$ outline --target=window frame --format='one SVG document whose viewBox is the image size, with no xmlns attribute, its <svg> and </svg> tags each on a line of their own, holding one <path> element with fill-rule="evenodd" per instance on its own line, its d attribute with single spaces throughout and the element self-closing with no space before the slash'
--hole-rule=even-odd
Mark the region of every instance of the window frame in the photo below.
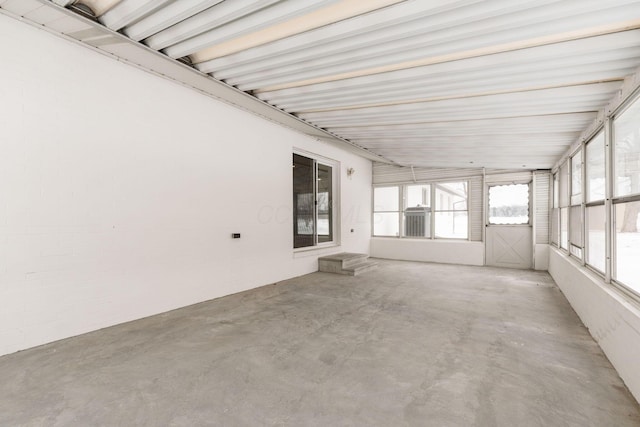
<svg viewBox="0 0 640 427">
<path fill-rule="evenodd" d="M 571 178 L 570 158 L 567 158 L 559 167 L 557 172 L 558 176 L 558 230 L 559 234 L 558 239 L 558 248 L 567 254 L 570 253 L 569 230 L 569 219 L 570 197 L 571 190 L 570 189 Z M 563 239 L 563 229 L 566 230 L 566 248 L 564 245 L 565 239 Z M 565 221 L 563 221 L 563 216 L 565 217 Z"/>
<path fill-rule="evenodd" d="M 599 267 L 589 263 L 590 254 L 590 238 L 589 234 L 590 230 L 590 223 L 588 213 L 590 208 L 601 206 L 604 208 L 606 218 L 607 189 L 608 185 L 607 180 L 607 138 L 606 126 L 600 126 L 594 131 L 592 136 L 583 144 L 583 213 L 583 228 L 584 232 L 583 237 L 583 261 L 584 265 L 602 277 L 606 277 L 607 263 L 606 249 L 605 249 L 604 260 L 604 268 L 602 271 Z M 589 146 L 597 141 L 601 136 L 603 142 L 602 153 L 604 160 L 603 164 L 604 172 L 604 183 L 605 188 L 604 195 L 601 199 L 595 199 L 591 200 L 590 196 L 589 173 Z M 605 232 L 605 248 L 607 243 L 607 225 L 605 220 L 603 231 Z"/>
<path fill-rule="evenodd" d="M 372 211 L 371 234 L 372 237 L 388 237 L 395 238 L 400 237 L 402 233 L 400 228 L 402 224 L 402 212 L 400 208 L 403 198 L 403 189 L 397 185 L 382 184 L 384 185 L 377 185 L 373 186 L 372 193 Z M 398 233 L 396 236 L 383 234 L 379 235 L 375 235 L 375 218 L 377 213 L 394 213 L 398 214 Z M 379 188 L 398 188 L 398 197 L 396 201 L 397 210 L 376 210 L 375 190 Z"/>
<path fill-rule="evenodd" d="M 468 241 L 471 239 L 471 232 L 470 197 L 471 181 L 467 178 L 460 179 L 452 179 L 429 181 L 408 182 L 392 184 L 374 184 L 372 194 L 372 215 L 371 236 L 375 238 L 391 238 L 421 240 L 445 240 Z M 436 213 L 441 212 L 451 212 L 448 210 L 436 210 L 436 189 L 438 185 L 447 184 L 453 183 L 465 183 L 467 192 L 466 199 L 466 210 L 457 210 L 454 212 L 465 212 L 467 217 L 467 236 L 463 238 L 449 237 L 440 237 L 436 236 Z M 407 188 L 411 186 L 430 186 L 429 194 L 430 198 L 429 207 L 429 223 L 430 229 L 429 236 L 407 236 L 405 228 L 405 211 L 407 208 Z M 399 211 L 375 211 L 375 188 L 397 187 L 399 195 L 398 206 Z M 375 213 L 399 212 L 398 225 L 399 232 L 397 236 L 375 234 Z"/>
<path fill-rule="evenodd" d="M 314 221 L 313 244 L 307 246 L 295 247 L 295 225 L 297 218 L 295 212 L 295 203 L 292 199 L 292 219 L 293 241 L 292 248 L 294 252 L 301 252 L 320 249 L 328 247 L 340 246 L 340 217 L 339 208 L 340 192 L 339 194 L 340 185 L 339 181 L 340 175 L 340 162 L 320 155 L 303 150 L 295 149 L 292 152 L 292 165 L 295 154 L 313 161 L 314 172 L 313 177 Z M 329 221 L 331 240 L 324 242 L 319 242 L 318 235 L 318 221 L 319 215 L 318 202 L 318 165 L 323 165 L 331 168 L 331 191 L 329 204 L 331 213 Z M 292 188 L 292 195 L 294 194 L 295 188 Z M 292 171 L 292 186 L 294 177 Z"/>
<path fill-rule="evenodd" d="M 551 174 L 551 182 L 552 184 L 550 198 L 550 207 L 551 205 L 549 223 L 549 241 L 552 246 L 559 248 L 560 246 L 560 225 L 559 188 L 559 169 Z M 555 237 L 554 234 L 554 228 L 555 230 Z"/>
<path fill-rule="evenodd" d="M 556 175 L 560 177 L 565 166 L 578 151 L 582 149 L 582 198 L 581 209 L 583 250 L 581 260 L 562 247 L 561 240 L 562 221 L 558 220 L 558 244 L 553 243 L 553 237 L 549 240 L 559 253 L 563 253 L 569 259 L 579 264 L 595 276 L 601 277 L 603 282 L 614 290 L 640 304 L 640 282 L 635 282 L 631 286 L 617 279 L 618 260 L 618 228 L 616 215 L 622 215 L 617 211 L 618 205 L 634 202 L 640 202 L 640 187 L 633 187 L 635 181 L 631 181 L 631 189 L 638 188 L 636 192 L 631 191 L 630 194 L 618 195 L 618 177 L 616 171 L 616 121 L 632 107 L 635 111 L 630 121 L 632 128 L 623 128 L 627 134 L 638 131 L 636 118 L 640 116 L 640 85 L 633 92 L 629 93 L 623 101 L 605 115 L 598 125 L 593 127 L 576 148 L 565 153 L 551 171 L 553 175 L 552 193 L 549 199 L 551 204 L 550 215 L 561 217 L 561 211 L 570 207 L 563 205 L 562 201 L 556 206 L 555 192 L 560 192 L 562 187 L 559 179 L 555 179 Z M 590 146 L 595 140 L 602 138 L 604 161 L 604 197 L 592 200 L 589 193 L 589 162 L 588 151 Z M 604 259 L 598 257 L 602 266 L 595 266 L 588 263 L 590 241 L 589 237 L 590 223 L 587 211 L 593 208 L 598 208 L 598 214 L 593 216 L 598 222 L 602 220 L 604 228 Z M 635 271 L 626 276 L 632 283 L 636 276 Z M 594 168 L 601 169 L 600 161 L 593 162 Z M 637 259 L 636 252 L 632 252 L 628 259 Z M 592 230 L 599 230 L 599 225 L 594 221 Z M 599 180 L 602 176 L 593 174 L 594 181 Z M 597 236 L 598 244 L 602 245 L 602 237 Z M 632 168 L 631 178 L 638 178 Z M 631 247 L 633 251 L 637 250 L 635 241 Z M 636 146 L 630 152 L 638 154 Z M 550 233 L 554 234 L 552 226 Z M 639 229 L 633 233 L 640 233 Z M 638 159 L 632 158 L 632 162 Z M 598 218 L 604 214 L 604 218 Z M 639 142 L 635 139 L 634 144 Z"/>
<path fill-rule="evenodd" d="M 618 178 L 616 170 L 617 165 L 616 150 L 616 120 L 632 108 L 640 104 L 640 89 L 630 97 L 611 115 L 609 120 L 608 159 L 607 165 L 610 171 L 608 176 L 609 180 L 607 184 L 608 195 L 607 200 L 608 211 L 610 222 L 607 226 L 609 237 L 607 244 L 610 244 L 610 257 L 608 266 L 609 270 L 607 276 L 612 284 L 640 302 L 640 289 L 636 289 L 618 279 L 617 275 L 618 265 L 618 237 L 616 211 L 616 205 L 640 202 L 640 192 L 621 195 L 617 195 L 618 182 Z M 607 141 L 605 138 L 605 146 Z"/>
<path fill-rule="evenodd" d="M 515 181 L 511 183 L 506 184 L 502 183 L 491 184 L 487 185 L 487 206 L 485 218 L 485 224 L 488 226 L 533 226 L 533 181 Z M 491 188 L 494 187 L 508 186 L 510 185 L 526 185 L 528 189 L 528 222 L 524 223 L 510 224 L 506 224 L 492 223 L 490 219 L 491 217 L 490 194 Z"/>
<path fill-rule="evenodd" d="M 580 144 L 567 159 L 569 175 L 568 186 L 568 219 L 567 230 L 568 250 L 569 254 L 582 262 L 584 258 L 585 238 L 585 211 L 584 206 L 585 194 L 585 190 L 584 144 Z M 576 185 L 574 172 L 576 161 L 579 165 L 579 180 L 577 187 L 580 187 L 576 193 L 575 189 Z M 576 233 L 580 233 L 580 245 L 574 243 L 572 237 Z M 576 215 L 579 226 L 575 227 Z M 573 229 L 578 227 L 578 231 Z"/>
</svg>

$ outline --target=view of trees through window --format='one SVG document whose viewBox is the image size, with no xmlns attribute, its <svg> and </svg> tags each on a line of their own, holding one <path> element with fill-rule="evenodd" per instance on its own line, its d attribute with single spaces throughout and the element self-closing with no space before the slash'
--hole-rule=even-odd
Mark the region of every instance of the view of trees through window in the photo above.
<svg viewBox="0 0 640 427">
<path fill-rule="evenodd" d="M 510 224 L 512 225 L 529 223 L 529 184 L 511 184 L 509 185 L 490 186 L 489 191 L 489 224 Z"/>
</svg>

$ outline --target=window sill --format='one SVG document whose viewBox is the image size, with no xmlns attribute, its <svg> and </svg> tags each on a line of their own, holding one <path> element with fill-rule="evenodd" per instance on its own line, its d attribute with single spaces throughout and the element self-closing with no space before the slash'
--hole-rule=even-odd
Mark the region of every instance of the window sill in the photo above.
<svg viewBox="0 0 640 427">
<path fill-rule="evenodd" d="M 341 245 L 337 243 L 333 243 L 320 246 L 315 246 L 311 247 L 299 248 L 293 250 L 293 258 L 301 258 L 313 256 L 322 255 L 330 253 L 334 253 L 336 248 L 339 248 Z"/>
<path fill-rule="evenodd" d="M 392 239 L 414 241 L 434 241 L 457 242 L 461 242 L 472 241 L 467 238 L 456 238 L 434 237 L 436 238 L 413 236 L 409 237 L 403 236 L 404 237 L 396 236 L 376 236 L 374 235 L 370 237 L 373 239 Z"/>
</svg>

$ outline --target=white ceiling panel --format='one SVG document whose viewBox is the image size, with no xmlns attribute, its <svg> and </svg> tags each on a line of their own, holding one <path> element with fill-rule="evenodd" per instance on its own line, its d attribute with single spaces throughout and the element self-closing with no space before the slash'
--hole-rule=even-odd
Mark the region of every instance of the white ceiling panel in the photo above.
<svg viewBox="0 0 640 427">
<path fill-rule="evenodd" d="M 127 27 L 124 33 L 132 39 L 138 41 L 148 37 L 201 12 L 223 1 L 224 0 L 180 0 L 182 1 L 172 3 L 152 14 Z"/>
<path fill-rule="evenodd" d="M 414 23 L 422 31 L 411 37 L 406 36 L 412 32 L 403 25 L 394 26 L 394 36 L 387 39 L 371 39 L 371 35 L 367 33 L 360 36 L 308 48 L 284 55 L 274 55 L 252 63 L 213 72 L 214 77 L 221 79 L 234 79 L 231 84 L 248 84 L 254 81 L 266 80 L 270 82 L 259 86 L 276 84 L 377 67 L 434 57 L 517 41 L 533 40 L 537 37 L 549 35 L 550 27 L 530 24 L 518 27 L 518 21 L 507 20 L 514 27 L 506 30 L 495 31 L 502 26 L 482 24 L 493 32 L 483 35 L 469 30 L 468 26 L 458 27 L 464 34 L 448 34 L 441 40 L 431 27 L 428 18 Z M 563 18 L 561 28 L 563 33 L 575 28 L 575 18 Z M 588 13 L 589 23 L 594 27 L 603 21 L 599 13 Z M 626 20 L 623 8 L 619 8 L 615 16 L 607 15 L 609 19 Z M 209 72 L 209 67 L 199 67 L 202 71 Z M 557 50 L 566 50 L 563 45 Z M 296 77 L 286 78 L 292 74 Z"/>
<path fill-rule="evenodd" d="M 70 14 L 53 16 L 39 6 L 63 10 L 49 0 L 0 0 L 0 7 L 44 25 L 108 52 L 203 90 L 203 75 L 215 87 L 228 87 L 229 102 L 251 98 L 259 111 L 277 111 L 283 122 L 308 127 L 309 134 L 340 138 L 350 148 L 357 147 L 378 158 L 403 165 L 429 167 L 550 168 L 570 145 L 601 116 L 597 114 L 634 81 L 630 76 L 640 68 L 640 0 L 371 0 L 367 2 L 351 0 L 126 0 L 103 2 L 91 0 L 65 2 L 74 11 L 81 2 L 96 10 L 97 23 L 78 17 L 75 28 Z M 176 59 L 191 65 L 175 66 Z"/>
<path fill-rule="evenodd" d="M 44 5 L 37 0 L 8 0 L 1 4 L 2 8 L 16 15 L 20 16 L 24 16 L 42 7 Z"/>
</svg>

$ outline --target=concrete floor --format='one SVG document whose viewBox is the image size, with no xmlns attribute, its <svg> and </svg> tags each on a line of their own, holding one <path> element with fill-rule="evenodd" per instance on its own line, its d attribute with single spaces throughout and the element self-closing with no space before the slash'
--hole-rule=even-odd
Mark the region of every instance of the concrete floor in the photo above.
<svg viewBox="0 0 640 427">
<path fill-rule="evenodd" d="M 77 337 L 0 358 L 0 426 L 221 426 L 286 425 L 295 426 L 640 426 L 640 408 L 547 273 L 405 262 L 382 261 L 378 270 L 355 277 L 317 273 Z"/>
</svg>

